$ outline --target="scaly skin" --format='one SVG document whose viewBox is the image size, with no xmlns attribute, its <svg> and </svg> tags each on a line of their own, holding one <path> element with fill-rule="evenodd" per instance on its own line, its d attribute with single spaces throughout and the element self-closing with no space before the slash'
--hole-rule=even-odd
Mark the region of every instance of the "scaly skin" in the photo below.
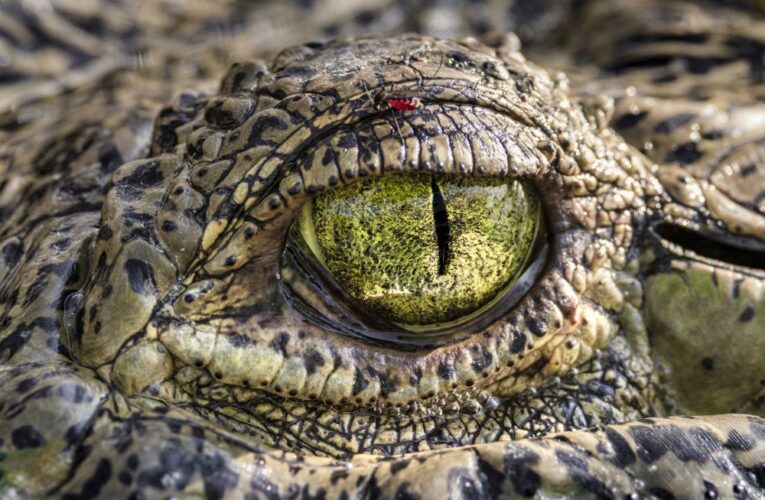
<svg viewBox="0 0 765 500">
<path fill-rule="evenodd" d="M 235 37 L 210 42 L 192 9 L 157 29 L 168 37 L 188 35 L 199 62 L 196 74 L 172 44 L 159 35 L 153 63 L 137 74 L 117 67 L 98 73 L 90 64 L 112 60 L 109 50 L 88 59 L 89 77 L 64 93 L 61 80 L 16 68 L 33 95 L 26 101 L 10 90 L 0 153 L 0 368 L 5 389 L 0 398 L 0 487 L 5 496 L 128 497 L 444 497 L 765 498 L 765 425 L 763 403 L 765 324 L 763 253 L 765 245 L 762 77 L 756 51 L 765 46 L 765 23 L 749 12 L 671 2 L 650 4 L 663 15 L 625 1 L 580 6 L 568 14 L 595 27 L 620 18 L 619 30 L 569 38 L 566 47 L 592 63 L 583 69 L 530 36 L 530 54 L 549 54 L 550 66 L 570 67 L 573 80 L 527 61 L 513 35 L 451 40 L 421 35 L 358 37 L 292 47 L 265 62 L 236 62 L 215 89 L 211 81 L 225 48 L 235 60 L 253 49 Z M 413 345 L 377 338 L 308 268 L 289 242 L 290 226 L 311 198 L 359 180 L 406 173 L 520 179 L 533 188 L 543 208 L 549 247 L 537 277 L 523 295 L 434 341 Z M 417 96 L 422 106 L 401 112 L 379 106 L 375 96 Z M 635 62 L 685 54 L 689 43 L 707 66 Z M 607 40 L 623 50 L 601 59 Z M 47 12 L 45 30 L 66 16 Z M 213 14 L 226 20 L 236 7 Z M 174 89 L 197 88 L 169 99 Z"/>
</svg>

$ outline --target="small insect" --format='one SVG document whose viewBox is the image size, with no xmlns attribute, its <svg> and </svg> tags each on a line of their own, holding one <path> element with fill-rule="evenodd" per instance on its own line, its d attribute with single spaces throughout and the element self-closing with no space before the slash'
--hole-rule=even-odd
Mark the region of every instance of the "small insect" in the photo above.
<svg viewBox="0 0 765 500">
<path fill-rule="evenodd" d="M 422 107 L 422 101 L 417 97 L 403 97 L 397 98 L 393 97 L 386 100 L 386 104 L 391 108 L 400 111 L 411 111 Z"/>
<path fill-rule="evenodd" d="M 393 110 L 401 112 L 406 112 L 415 110 L 421 108 L 423 105 L 421 98 L 413 95 L 407 95 L 401 92 L 395 92 L 391 90 L 381 89 L 373 95 L 362 80 L 361 84 L 374 109 L 380 111 Z M 398 119 L 394 114 L 393 119 L 396 130 L 402 142 L 404 141 L 403 137 L 401 133 L 401 128 L 398 122 Z"/>
<path fill-rule="evenodd" d="M 404 112 L 405 111 L 412 111 L 416 109 L 421 108 L 423 104 L 421 99 L 417 96 L 408 95 L 400 93 L 395 93 L 381 89 L 374 97 L 373 101 L 375 109 L 382 110 L 391 109 Z"/>
</svg>

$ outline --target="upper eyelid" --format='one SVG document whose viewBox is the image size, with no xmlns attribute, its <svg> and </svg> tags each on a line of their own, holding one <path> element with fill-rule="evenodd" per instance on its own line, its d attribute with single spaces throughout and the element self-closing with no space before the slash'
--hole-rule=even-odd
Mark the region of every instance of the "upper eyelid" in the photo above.
<svg viewBox="0 0 765 500">
<path fill-rule="evenodd" d="M 247 208 L 247 200 L 251 200 L 254 195 L 252 191 L 253 183 L 257 183 L 263 186 L 264 182 L 274 185 L 273 181 L 261 177 L 262 173 L 272 175 L 269 171 L 280 172 L 278 165 L 281 159 L 272 153 L 260 160 L 260 170 L 256 171 L 258 161 L 250 168 L 250 172 L 243 177 L 247 179 L 257 175 L 252 181 L 241 181 L 222 197 L 214 193 L 210 203 L 227 209 L 223 212 L 218 212 L 213 220 L 207 224 L 203 237 L 203 241 L 217 241 L 216 232 L 222 234 L 224 229 L 228 229 L 231 223 L 239 224 Z M 314 185 L 330 186 L 333 177 L 342 184 L 343 173 L 339 171 L 325 175 L 325 181 L 314 184 L 306 182 L 306 178 L 311 179 L 320 170 L 311 165 L 307 165 L 302 161 L 307 157 L 305 148 L 301 154 L 291 153 L 291 157 L 298 156 L 298 168 L 293 172 L 283 176 L 278 181 L 278 194 L 271 192 L 272 199 L 280 198 L 286 200 L 303 195 L 306 190 L 310 195 Z M 517 134 L 514 141 L 506 141 L 506 147 L 518 148 L 522 141 L 518 139 L 525 132 L 530 134 L 533 129 L 520 126 L 510 118 L 504 130 L 506 134 L 514 126 L 518 127 Z M 535 139 L 527 139 L 524 147 L 527 152 L 533 152 L 536 141 L 541 140 L 542 135 L 538 135 Z M 272 215 L 262 202 L 253 207 L 262 214 Z M 359 123 L 371 123 L 380 118 L 374 115 Z M 522 157 L 522 153 L 517 152 L 513 153 L 506 149 L 507 154 Z M 298 192 L 295 187 L 302 184 L 303 191 Z M 326 152 L 313 154 L 313 159 L 326 153 Z M 236 203 L 230 203 L 237 195 L 240 200 Z M 332 148 L 331 142 L 325 143 L 323 147 Z M 203 242 L 203 250 L 208 250 L 212 248 L 212 243 L 206 249 Z M 245 195 L 238 195 L 238 191 L 246 191 Z M 332 131 L 345 130 L 344 126 Z M 332 134 L 327 134 L 327 138 L 336 137 Z M 400 165 L 399 169 L 405 169 L 404 165 Z M 383 161 L 381 157 L 379 161 L 383 166 Z M 310 170 L 314 171 L 309 174 L 305 174 Z M 544 161 L 540 157 L 538 161 Z M 218 225 L 223 223 L 225 227 Z M 262 172 L 263 168 L 268 171 Z M 275 207 L 279 209 L 284 207 Z"/>
</svg>

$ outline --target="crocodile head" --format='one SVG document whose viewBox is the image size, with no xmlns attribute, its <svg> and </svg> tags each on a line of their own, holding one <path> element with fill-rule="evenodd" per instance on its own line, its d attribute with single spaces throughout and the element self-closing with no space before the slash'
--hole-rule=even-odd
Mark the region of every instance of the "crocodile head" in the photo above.
<svg viewBox="0 0 765 500">
<path fill-rule="evenodd" d="M 732 170 L 733 159 L 763 151 L 751 142 L 734 146 L 713 168 L 695 173 L 674 165 L 660 168 L 607 125 L 615 106 L 608 98 L 573 99 L 565 75 L 552 76 L 520 55 L 512 37 L 454 41 L 407 35 L 303 45 L 284 51 L 271 62 L 234 64 L 214 95 L 184 94 L 157 115 L 146 157 L 121 143 L 119 129 L 150 137 L 142 110 L 107 119 L 120 125 L 78 130 L 68 141 L 70 165 L 91 165 L 111 148 L 126 162 L 114 171 L 108 184 L 94 182 L 88 168 L 49 180 L 42 208 L 52 215 L 4 242 L 2 336 L 3 485 L 18 492 L 95 495 L 129 492 L 154 495 L 354 497 L 573 496 L 757 495 L 765 480 L 765 421 L 761 420 L 765 341 L 762 255 L 765 227 L 750 179 L 762 180 L 762 162 Z M 100 212 L 74 203 L 76 196 L 99 199 Z"/>
</svg>

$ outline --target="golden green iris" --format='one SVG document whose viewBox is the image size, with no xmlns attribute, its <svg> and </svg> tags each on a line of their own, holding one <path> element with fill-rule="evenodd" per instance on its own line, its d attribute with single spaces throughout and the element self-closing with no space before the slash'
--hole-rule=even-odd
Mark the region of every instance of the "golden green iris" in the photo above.
<svg viewBox="0 0 765 500">
<path fill-rule="evenodd" d="M 303 238 L 320 263 L 328 270 L 350 298 L 377 320 L 411 328 L 444 326 L 469 317 L 497 299 L 522 273 L 531 254 L 540 224 L 540 207 L 534 192 L 524 182 L 508 179 L 453 177 L 432 177 L 426 174 L 388 176 L 380 179 L 369 179 L 320 195 L 304 208 L 299 219 L 299 228 Z"/>
</svg>

